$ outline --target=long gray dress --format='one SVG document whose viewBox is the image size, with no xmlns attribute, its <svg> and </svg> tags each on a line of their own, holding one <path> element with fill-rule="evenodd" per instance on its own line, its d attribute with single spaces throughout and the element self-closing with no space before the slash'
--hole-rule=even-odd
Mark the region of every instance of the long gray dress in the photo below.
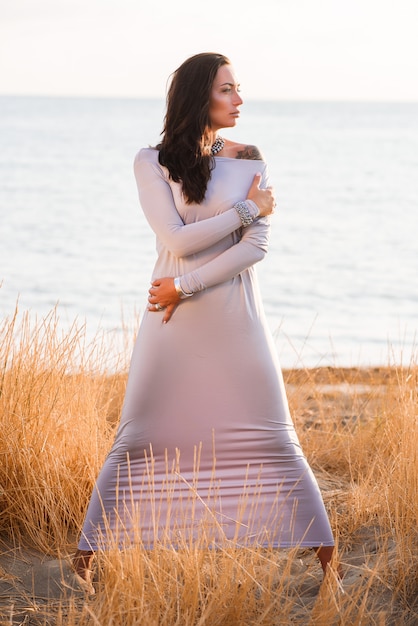
<svg viewBox="0 0 418 626">
<path fill-rule="evenodd" d="M 185 204 L 180 185 L 169 180 L 167 169 L 158 164 L 158 151 L 143 148 L 134 161 L 141 206 L 156 236 L 158 257 L 152 277 L 181 276 L 182 289 L 195 292 L 193 297 L 181 301 L 168 324 L 162 324 L 163 312 L 144 312 L 133 353 L 119 430 L 92 495 L 78 548 L 86 550 L 109 546 L 115 533 L 119 546 L 137 540 L 149 549 L 159 540 L 176 548 L 191 540 L 214 546 L 221 544 L 286 546 L 332 546 L 334 541 L 318 485 L 302 451 L 289 412 L 279 363 L 263 310 L 254 265 L 268 252 L 269 220 L 260 218 L 244 229 L 233 203 L 245 199 L 255 173 L 261 172 L 266 185 L 265 162 L 218 157 L 202 205 Z"/>
</svg>

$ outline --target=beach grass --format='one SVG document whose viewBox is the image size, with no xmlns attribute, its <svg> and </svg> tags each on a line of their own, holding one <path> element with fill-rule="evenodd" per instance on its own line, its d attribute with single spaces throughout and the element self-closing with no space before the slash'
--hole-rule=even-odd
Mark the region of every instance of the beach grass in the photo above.
<svg viewBox="0 0 418 626">
<path fill-rule="evenodd" d="M 332 571 L 324 583 L 316 557 L 309 550 L 278 550 L 253 547 L 210 550 L 189 542 L 177 551 L 162 543 L 148 552 L 139 541 L 120 551 L 116 536 L 114 548 L 98 554 L 96 564 L 95 595 L 87 597 L 64 586 L 58 593 L 37 596 L 35 575 L 31 589 L 22 583 L 26 571 L 39 575 L 48 564 L 61 562 L 64 569 L 75 546 L 94 482 L 111 445 L 123 401 L 131 343 L 130 337 L 123 351 L 115 356 L 102 333 L 88 341 L 84 325 L 62 330 L 56 309 L 40 320 L 17 311 L 2 323 L 0 338 L 0 625 L 18 624 L 128 626 L 138 625 L 223 626 L 306 624 L 381 625 L 418 623 L 418 440 L 417 408 L 418 368 L 415 362 L 372 368 L 319 367 L 284 371 L 288 398 L 301 443 L 320 484 L 337 541 L 339 558 L 346 573 L 342 585 Z M 21 578 L 8 569 L 12 557 L 25 564 Z"/>
</svg>

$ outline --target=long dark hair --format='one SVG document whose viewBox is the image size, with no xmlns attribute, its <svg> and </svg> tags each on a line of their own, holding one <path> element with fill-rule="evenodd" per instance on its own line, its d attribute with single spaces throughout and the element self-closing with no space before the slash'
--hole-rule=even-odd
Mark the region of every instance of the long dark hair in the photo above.
<svg viewBox="0 0 418 626">
<path fill-rule="evenodd" d="M 181 183 L 184 197 L 188 204 L 195 203 L 200 204 L 204 199 L 214 162 L 209 150 L 210 142 L 208 131 L 210 127 L 209 104 L 212 85 L 218 70 L 222 66 L 231 62 L 223 55 L 215 53 L 200 53 L 189 58 L 172 74 L 170 86 L 167 95 L 167 104 L 162 141 L 157 147 L 159 151 L 159 162 L 168 168 L 172 180 Z"/>
</svg>

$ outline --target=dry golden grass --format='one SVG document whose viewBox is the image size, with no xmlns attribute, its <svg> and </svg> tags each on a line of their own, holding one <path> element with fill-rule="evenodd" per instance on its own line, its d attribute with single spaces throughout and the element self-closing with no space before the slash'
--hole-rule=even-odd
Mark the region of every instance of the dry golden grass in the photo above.
<svg viewBox="0 0 418 626">
<path fill-rule="evenodd" d="M 21 556 L 27 570 L 44 558 L 47 565 L 75 550 L 75 538 L 83 520 L 92 485 L 111 444 L 124 393 L 129 345 L 117 364 L 102 337 L 87 343 L 85 329 L 75 326 L 63 334 L 55 310 L 44 320 L 33 320 L 26 314 L 5 320 L 0 332 L 0 563 L 0 625 L 24 624 L 80 626 L 191 625 L 228 626 L 307 624 L 311 625 L 418 624 L 418 474 L 417 365 L 369 369 L 319 368 L 284 372 L 289 400 L 301 442 L 320 483 L 346 571 L 344 594 L 333 575 L 321 586 L 321 571 L 313 555 L 306 551 L 280 551 L 252 548 L 213 551 L 190 545 L 174 552 L 161 544 L 151 551 L 142 550 L 139 543 L 123 551 L 110 550 L 97 556 L 97 594 L 87 599 L 64 588 L 61 594 L 46 599 L 24 589 L 7 569 L 12 549 Z"/>
</svg>

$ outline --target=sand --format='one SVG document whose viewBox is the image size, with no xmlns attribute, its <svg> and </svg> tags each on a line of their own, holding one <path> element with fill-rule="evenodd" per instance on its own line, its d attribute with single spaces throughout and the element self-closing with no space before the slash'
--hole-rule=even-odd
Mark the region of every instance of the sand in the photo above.
<svg viewBox="0 0 418 626">
<path fill-rule="evenodd" d="M 14 546 L 12 541 L 3 537 L 0 543 L 0 625 L 25 624 L 30 625 L 55 624 L 54 614 L 60 605 L 65 608 L 71 601 L 81 603 L 96 601 L 96 597 L 87 597 L 74 580 L 72 574 L 69 559 L 54 559 L 29 548 Z M 375 612 L 381 616 L 381 624 L 416 624 L 412 613 L 408 614 L 394 604 L 392 590 L 376 579 L 372 573 L 379 557 L 379 528 L 368 528 L 360 529 L 352 538 L 351 543 L 343 552 L 344 577 L 341 583 L 335 584 L 335 594 L 358 595 L 359 588 L 372 586 L 368 594 L 368 603 L 374 605 Z M 294 596 L 295 606 L 292 623 L 305 624 L 306 610 L 313 609 L 319 595 L 322 582 L 322 574 L 315 557 L 308 551 L 300 551 L 294 560 L 284 582 L 288 595 Z M 281 563 L 287 557 L 284 550 L 277 561 L 277 576 L 280 577 Z M 101 593 L 101 581 L 95 578 L 96 596 Z M 394 544 L 387 548 L 389 556 L 397 549 Z M 298 608 L 301 613 L 301 621 L 298 620 Z M 415 615 L 418 621 L 418 604 Z"/>
</svg>

